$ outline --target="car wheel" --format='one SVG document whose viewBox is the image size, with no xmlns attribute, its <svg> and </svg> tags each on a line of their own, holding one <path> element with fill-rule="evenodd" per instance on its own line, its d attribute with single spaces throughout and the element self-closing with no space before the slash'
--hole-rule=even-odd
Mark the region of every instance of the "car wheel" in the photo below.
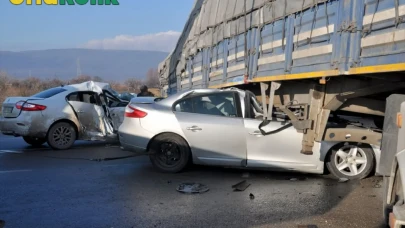
<svg viewBox="0 0 405 228">
<path fill-rule="evenodd" d="M 154 167 L 163 172 L 170 173 L 176 173 L 182 171 L 187 165 L 189 161 L 190 155 L 190 150 L 188 145 L 186 141 L 181 137 L 177 135 L 173 134 L 163 134 L 156 137 L 152 142 L 150 146 L 150 153 L 151 151 L 150 159 Z"/>
<path fill-rule="evenodd" d="M 371 148 L 368 147 L 363 144 L 351 143 L 347 143 L 343 144 L 340 144 L 340 146 L 333 148 L 329 156 L 329 158 L 326 164 L 328 169 L 334 176 L 338 178 L 357 179 L 362 179 L 368 177 L 372 171 L 374 167 L 374 154 Z"/>
<path fill-rule="evenodd" d="M 47 141 L 46 138 L 43 138 L 31 137 L 26 136 L 24 137 L 23 138 L 26 143 L 31 145 L 35 147 L 39 147 L 41 146 Z"/>
<path fill-rule="evenodd" d="M 49 129 L 47 137 L 47 141 L 50 147 L 51 147 L 56 150 L 64 150 L 69 148 L 72 146 L 76 139 L 76 132 L 74 128 L 71 124 L 64 122 L 59 122 L 54 125 Z"/>
</svg>

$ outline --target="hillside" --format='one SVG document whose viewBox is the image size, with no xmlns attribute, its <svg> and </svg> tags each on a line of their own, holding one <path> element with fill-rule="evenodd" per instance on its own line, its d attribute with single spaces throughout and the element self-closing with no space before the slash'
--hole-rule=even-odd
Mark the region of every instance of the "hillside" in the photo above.
<svg viewBox="0 0 405 228">
<path fill-rule="evenodd" d="M 124 81 L 129 78 L 144 78 L 149 68 L 157 68 L 158 65 L 169 53 L 152 51 L 105 50 L 79 49 L 57 49 L 55 50 L 25 51 L 19 52 L 0 51 L 0 71 L 4 71 L 13 76 L 19 78 L 23 78 L 31 76 L 41 78 L 50 78 L 57 77 L 63 80 L 77 76 L 77 61 L 79 58 L 81 74 L 101 77 L 106 80 Z"/>
</svg>

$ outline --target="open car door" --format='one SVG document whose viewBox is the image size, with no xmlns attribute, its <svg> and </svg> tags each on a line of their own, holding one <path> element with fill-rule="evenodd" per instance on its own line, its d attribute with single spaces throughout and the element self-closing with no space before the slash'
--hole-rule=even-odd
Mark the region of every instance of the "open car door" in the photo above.
<svg viewBox="0 0 405 228">
<path fill-rule="evenodd" d="M 115 133 L 117 132 L 119 127 L 122 123 L 124 119 L 125 108 L 128 104 L 130 102 L 123 100 L 120 99 L 111 92 L 107 90 L 103 90 L 102 98 L 103 108 L 108 120 L 111 124 L 113 129 L 114 134 Z"/>
<path fill-rule="evenodd" d="M 96 92 L 92 91 L 81 91 L 72 93 L 67 96 L 67 100 L 73 109 L 81 125 L 82 131 L 84 135 L 84 139 L 93 140 L 104 140 L 106 136 L 113 134 L 111 124 L 109 123 L 105 112 L 103 108 L 102 103 L 99 96 Z"/>
</svg>

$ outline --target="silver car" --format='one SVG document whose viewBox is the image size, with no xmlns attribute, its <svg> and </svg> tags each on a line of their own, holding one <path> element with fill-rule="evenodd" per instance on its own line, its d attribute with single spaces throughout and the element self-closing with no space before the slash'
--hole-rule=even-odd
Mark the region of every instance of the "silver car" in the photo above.
<svg viewBox="0 0 405 228">
<path fill-rule="evenodd" d="M 124 120 L 118 132 L 122 149 L 149 155 L 152 163 L 157 169 L 166 172 L 178 172 L 182 170 L 190 163 L 205 165 L 266 169 L 315 173 L 324 173 L 325 163 L 330 172 L 337 176 L 351 179 L 364 178 L 372 172 L 380 155 L 379 147 L 370 145 L 339 142 L 328 142 L 316 143 L 314 147 L 314 155 L 309 156 L 300 153 L 303 135 L 297 132 L 287 119 L 275 113 L 273 121 L 262 129 L 267 132 L 277 131 L 273 134 L 264 136 L 257 126 L 263 121 L 261 107 L 252 92 L 235 89 L 218 90 L 214 89 L 197 89 L 176 94 L 162 100 L 145 104 L 135 104 L 131 102 L 126 108 Z"/>
<path fill-rule="evenodd" d="M 29 97 L 7 97 L 2 106 L 2 113 L 3 117 L 0 118 L 0 132 L 6 135 L 22 136 L 27 143 L 37 147 L 47 142 L 53 149 L 67 149 L 71 147 L 76 140 L 104 140 L 113 139 L 117 140 L 117 130 L 123 119 L 125 107 L 129 102 L 123 101 L 116 97 L 116 92 L 112 90 L 109 84 L 89 81 L 84 83 L 57 87 L 49 89 Z"/>
</svg>

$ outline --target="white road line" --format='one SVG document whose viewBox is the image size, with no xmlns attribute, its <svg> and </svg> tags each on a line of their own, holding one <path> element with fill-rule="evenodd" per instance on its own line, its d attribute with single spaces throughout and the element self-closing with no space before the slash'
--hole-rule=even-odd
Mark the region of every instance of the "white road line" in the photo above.
<svg viewBox="0 0 405 228">
<path fill-rule="evenodd" d="M 0 150 L 0 154 L 5 153 L 16 153 L 20 154 L 24 152 L 20 151 L 10 150 Z"/>
<path fill-rule="evenodd" d="M 131 166 L 136 164 L 129 163 L 127 164 L 115 164 L 107 165 L 103 165 L 103 167 L 110 167 L 125 166 Z"/>
<path fill-rule="evenodd" d="M 17 172 L 30 172 L 33 170 L 6 170 L 4 171 L 0 171 L 0 174 L 14 173 Z"/>
</svg>

